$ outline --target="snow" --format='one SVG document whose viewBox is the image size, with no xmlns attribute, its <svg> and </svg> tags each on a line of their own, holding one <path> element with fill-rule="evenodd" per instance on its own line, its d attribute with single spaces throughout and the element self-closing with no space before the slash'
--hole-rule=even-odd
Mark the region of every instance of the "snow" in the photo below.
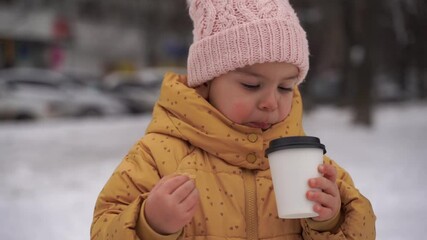
<svg viewBox="0 0 427 240">
<path fill-rule="evenodd" d="M 94 204 L 99 192 L 117 165 L 130 148 L 143 134 L 150 119 L 150 114 L 134 117 L 76 120 L 53 120 L 29 123 L 0 123 L 0 211 L 2 215 L 0 222 L 0 239 L 10 240 L 31 239 L 58 239 L 71 240 L 88 239 Z M 377 217 L 377 239 L 397 240 L 416 239 L 427 234 L 427 229 L 423 226 L 427 220 L 427 189 L 424 185 L 427 176 L 424 172 L 427 168 L 427 120 L 427 104 L 419 102 L 380 106 L 375 108 L 375 126 L 369 128 L 351 125 L 351 111 L 344 109 L 322 107 L 305 114 L 304 124 L 306 132 L 310 135 L 318 136 L 327 147 L 328 155 L 350 172 L 356 185 L 364 195 L 370 199 Z"/>
</svg>

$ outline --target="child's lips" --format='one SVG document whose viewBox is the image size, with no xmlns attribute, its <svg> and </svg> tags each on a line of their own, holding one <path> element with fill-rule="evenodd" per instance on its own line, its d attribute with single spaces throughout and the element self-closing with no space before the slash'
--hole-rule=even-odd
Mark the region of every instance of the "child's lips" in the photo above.
<svg viewBox="0 0 427 240">
<path fill-rule="evenodd" d="M 264 130 L 270 128 L 271 126 L 271 124 L 270 123 L 258 122 L 253 122 L 246 124 L 251 127 L 258 128 L 260 128 Z"/>
</svg>

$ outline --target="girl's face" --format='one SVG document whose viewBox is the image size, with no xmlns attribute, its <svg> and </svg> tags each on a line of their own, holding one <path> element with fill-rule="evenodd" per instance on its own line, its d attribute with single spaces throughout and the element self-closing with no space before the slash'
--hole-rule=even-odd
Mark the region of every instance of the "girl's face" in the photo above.
<svg viewBox="0 0 427 240">
<path fill-rule="evenodd" d="M 258 128 L 265 130 L 271 127 L 272 125 L 281 121 L 290 113 L 294 88 L 297 82 L 298 68 L 292 64 L 284 63 L 263 63 L 249 66 L 229 72 L 214 79 L 208 83 L 208 91 L 207 100 L 222 113 L 233 122 L 251 127 Z"/>
</svg>

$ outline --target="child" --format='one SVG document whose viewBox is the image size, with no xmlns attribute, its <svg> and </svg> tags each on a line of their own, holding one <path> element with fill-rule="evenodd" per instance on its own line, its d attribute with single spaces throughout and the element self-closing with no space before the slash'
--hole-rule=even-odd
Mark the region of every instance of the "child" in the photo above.
<svg viewBox="0 0 427 240">
<path fill-rule="evenodd" d="M 188 77 L 171 73 L 166 74 L 159 99 L 153 111 L 153 118 L 146 131 L 146 135 L 136 143 L 108 181 L 97 199 L 91 233 L 91 239 L 140 239 L 144 240 L 169 239 L 194 239 L 198 240 L 243 239 L 375 239 L 375 217 L 369 201 L 358 192 L 347 172 L 326 156 L 319 170 L 323 177 L 308 180 L 309 186 L 323 190 L 319 192 L 307 191 L 307 198 L 313 202 L 313 209 L 320 215 L 312 219 L 278 219 L 275 199 L 268 162 L 264 155 L 270 141 L 279 137 L 304 135 L 302 124 L 302 102 L 298 87 L 308 72 L 308 46 L 305 34 L 293 9 L 287 0 L 191 0 L 189 4 L 189 11 L 194 24 L 194 42 L 190 48 L 188 62 Z"/>
</svg>

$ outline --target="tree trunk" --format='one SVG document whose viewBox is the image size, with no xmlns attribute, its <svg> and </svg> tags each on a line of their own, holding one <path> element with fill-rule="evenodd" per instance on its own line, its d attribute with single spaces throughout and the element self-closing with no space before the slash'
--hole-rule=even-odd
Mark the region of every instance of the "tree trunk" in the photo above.
<svg viewBox="0 0 427 240">
<path fill-rule="evenodd" d="M 416 58 L 417 65 L 418 79 L 418 83 L 417 85 L 419 93 L 419 97 L 422 99 L 427 99 L 427 48 L 425 43 L 427 42 L 427 4 L 425 0 L 417 0 L 417 6 L 418 13 L 417 15 L 416 26 L 414 26 L 414 31 L 416 32 L 414 41 Z"/>
<path fill-rule="evenodd" d="M 354 115 L 353 122 L 356 124 L 360 124 L 366 126 L 371 126 L 372 122 L 372 110 L 373 64 L 372 60 L 374 47 L 376 39 L 375 36 L 375 1 L 367 0 L 348 0 L 346 3 L 346 11 L 350 13 L 350 14 L 346 16 L 349 20 L 347 25 L 349 29 L 348 28 L 349 60 L 348 86 L 351 92 Z"/>
</svg>

